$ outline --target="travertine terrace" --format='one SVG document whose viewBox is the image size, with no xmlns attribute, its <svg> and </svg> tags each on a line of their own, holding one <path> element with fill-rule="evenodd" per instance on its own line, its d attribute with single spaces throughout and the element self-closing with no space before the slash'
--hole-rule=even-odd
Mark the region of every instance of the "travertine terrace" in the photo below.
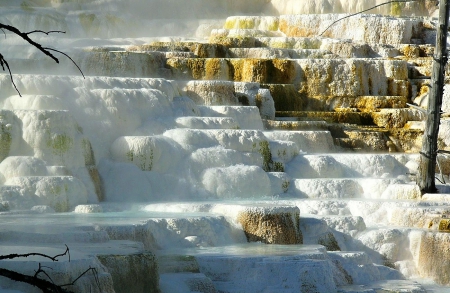
<svg viewBox="0 0 450 293">
<path fill-rule="evenodd" d="M 12 86 L 9 75 L 0 75 L 0 254 L 35 252 L 57 255 L 68 245 L 72 257 L 54 263 L 37 258 L 0 261 L 0 267 L 33 274 L 41 262 L 57 285 L 69 282 L 90 266 L 98 270 L 98 282 L 88 273 L 69 288 L 76 292 L 187 292 L 257 293 L 262 292 L 342 293 L 361 292 L 450 292 L 448 235 L 450 214 L 448 189 L 449 157 L 440 154 L 438 175 L 441 193 L 421 195 L 415 182 L 435 38 L 434 0 L 381 6 L 369 14 L 348 17 L 329 27 L 336 20 L 381 3 L 374 1 L 222 1 L 196 1 L 189 7 L 182 1 L 74 1 L 0 1 L 0 22 L 14 25 L 23 30 L 65 30 L 66 34 L 35 35 L 39 41 L 68 53 L 87 76 L 84 80 L 71 62 L 62 56 L 59 65 L 30 49 L 15 36 L 7 34 L 0 50 L 10 64 L 21 97 Z M 439 149 L 450 150 L 449 104 L 445 96 Z M 35 288 L 0 277 L 0 292 L 38 292 Z"/>
</svg>

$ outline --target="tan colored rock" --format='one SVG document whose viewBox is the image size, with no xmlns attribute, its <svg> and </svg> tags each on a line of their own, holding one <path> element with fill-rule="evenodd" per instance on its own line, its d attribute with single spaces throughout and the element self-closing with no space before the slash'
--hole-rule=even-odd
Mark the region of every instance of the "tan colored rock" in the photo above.
<svg viewBox="0 0 450 293">
<path fill-rule="evenodd" d="M 180 58 L 176 57 L 167 59 L 166 64 L 170 69 L 172 73 L 173 78 L 177 79 L 192 80 L 190 79 L 219 80 L 230 80 L 230 67 L 228 61 L 222 58 Z"/>
<path fill-rule="evenodd" d="M 278 111 L 299 111 L 303 110 L 304 104 L 303 98 L 301 96 L 292 84 L 262 84 L 261 87 L 269 89 L 274 101 L 275 105 L 275 109 Z"/>
<path fill-rule="evenodd" d="M 450 273 L 448 269 L 450 265 L 450 252 L 448 244 L 450 240 L 450 233 L 421 232 L 420 237 L 420 243 L 416 249 L 415 262 L 421 277 L 432 278 L 437 284 L 446 285 L 450 284 Z"/>
<path fill-rule="evenodd" d="M 422 112 L 414 109 L 383 109 L 379 112 L 374 112 L 371 114 L 373 118 L 375 124 L 381 127 L 390 128 L 403 128 L 408 121 L 422 121 L 424 117 L 423 116 Z"/>
<path fill-rule="evenodd" d="M 294 60 L 297 66 L 294 84 L 299 87 L 299 92 L 309 97 L 314 97 L 320 99 L 325 99 L 336 96 L 403 96 L 408 97 L 409 93 L 408 70 L 406 61 L 394 60 L 358 59 L 304 59 Z"/>
<path fill-rule="evenodd" d="M 251 48 L 255 47 L 255 43 L 256 43 L 255 37 L 251 36 L 241 36 L 237 37 L 235 36 L 231 37 L 226 35 L 217 34 L 215 35 L 211 35 L 209 39 L 209 43 L 214 44 L 215 44 L 228 48 Z"/>
<path fill-rule="evenodd" d="M 239 101 L 235 94 L 235 90 L 233 82 L 225 81 L 220 81 L 210 80 L 208 81 L 191 81 L 186 84 L 185 89 L 186 94 L 198 105 L 238 105 Z"/>
<path fill-rule="evenodd" d="M 238 221 L 242 226 L 249 242 L 261 242 L 271 244 L 302 244 L 302 235 L 299 226 L 299 220 L 300 212 L 297 207 L 248 207 L 238 213 L 237 218 Z"/>
<path fill-rule="evenodd" d="M 360 149 L 364 151 L 376 152 L 380 152 L 389 151 L 389 146 L 388 142 L 389 140 L 383 132 L 372 131 L 356 130 L 348 131 L 344 130 L 344 134 L 348 137 L 340 139 L 340 147 L 350 147 L 354 149 Z"/>
<path fill-rule="evenodd" d="M 238 81 L 268 83 L 288 84 L 293 82 L 296 77 L 296 65 L 292 60 L 282 59 L 256 59 L 248 58 L 246 59 L 229 59 L 233 69 L 233 80 Z"/>
<path fill-rule="evenodd" d="M 406 103 L 408 99 L 404 96 L 361 96 L 357 97 L 330 97 L 326 102 L 330 110 L 334 110 L 337 108 L 356 108 L 361 111 L 373 111 L 377 109 L 388 108 L 403 108 L 407 107 Z"/>
<path fill-rule="evenodd" d="M 79 53 L 74 59 L 83 70 L 84 73 L 90 75 L 117 76 L 138 77 L 136 76 L 147 77 L 153 77 L 162 74 L 164 70 L 164 64 L 165 54 L 161 52 L 134 52 L 130 51 L 126 52 L 116 51 L 112 52 L 104 50 L 106 51 L 95 51 Z"/>
<path fill-rule="evenodd" d="M 427 229 L 438 230 L 439 223 L 442 218 L 442 214 L 437 214 L 436 211 L 430 211 L 430 209 L 413 207 L 400 207 L 400 206 L 392 209 L 391 213 L 390 211 L 391 216 L 389 220 L 389 223 L 396 226 L 411 227 Z"/>
<path fill-rule="evenodd" d="M 418 152 L 421 150 L 423 133 L 421 130 L 413 129 L 389 129 L 388 134 L 389 138 L 393 145 L 392 146 L 393 150 L 395 147 L 396 151 L 413 152 Z"/>
<path fill-rule="evenodd" d="M 390 199 L 390 200 L 394 199 L 399 200 L 417 200 L 421 198 L 421 192 L 419 186 L 415 184 L 392 184 L 388 186 L 388 187 L 383 193 L 381 197 L 385 199 Z"/>
</svg>

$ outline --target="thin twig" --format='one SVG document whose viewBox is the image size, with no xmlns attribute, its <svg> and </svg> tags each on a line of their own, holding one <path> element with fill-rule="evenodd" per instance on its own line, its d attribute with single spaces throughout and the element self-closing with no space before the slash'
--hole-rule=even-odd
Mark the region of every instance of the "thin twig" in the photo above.
<svg viewBox="0 0 450 293">
<path fill-rule="evenodd" d="M 0 54 L 0 64 L 4 72 L 5 70 L 5 65 L 9 73 L 11 81 L 15 89 L 19 95 L 21 97 L 22 97 L 19 90 L 18 89 L 14 81 L 9 65 L 6 60 L 3 56 L 4 55 Z"/>
<path fill-rule="evenodd" d="M 355 16 L 379 7 L 385 5 L 393 3 L 398 3 L 415 2 L 419 0 L 393 0 L 395 1 L 390 1 L 383 3 L 377 5 L 365 10 L 352 14 L 346 16 L 342 18 L 335 21 L 326 28 L 323 32 L 318 35 L 321 36 L 332 26 L 338 22 L 342 20 L 350 17 Z"/>
<path fill-rule="evenodd" d="M 6 269 L 0 268 L 0 276 L 5 277 L 11 280 L 25 283 L 38 288 L 43 292 L 48 293 L 72 293 L 72 291 L 65 289 L 60 286 L 56 285 L 49 281 L 37 278 L 10 270 Z"/>
<path fill-rule="evenodd" d="M 61 285 L 58 286 L 62 287 L 73 286 L 78 280 L 90 271 L 92 271 L 94 275 L 95 280 L 97 284 L 99 287 L 100 289 L 100 282 L 99 282 L 97 269 L 92 267 L 90 267 L 87 269 L 82 273 L 75 279 L 70 283 Z"/>
<path fill-rule="evenodd" d="M 82 75 L 85 80 L 85 77 L 81 69 L 80 68 L 77 64 L 70 56 L 63 52 L 58 50 L 46 47 L 44 49 L 57 52 L 65 56 L 72 61 L 72 62 L 78 69 Z"/>
<path fill-rule="evenodd" d="M 53 261 L 58 261 L 58 258 L 62 256 L 68 255 L 69 257 L 69 262 L 70 260 L 70 251 L 67 245 L 66 246 L 65 244 L 66 248 L 65 252 L 54 256 L 50 256 L 45 254 L 40 253 L 36 253 L 18 254 L 0 255 L 0 260 L 10 259 L 26 257 L 33 256 L 38 256 L 49 259 Z"/>
<path fill-rule="evenodd" d="M 46 274 L 44 270 L 41 268 L 47 268 L 45 269 L 53 270 L 53 268 L 45 266 L 42 266 L 40 262 L 38 268 L 38 269 L 39 270 L 35 271 L 35 275 L 33 276 L 37 277 L 39 273 L 43 273 L 42 272 L 45 274 Z"/>
<path fill-rule="evenodd" d="M 51 33 L 61 33 L 65 34 L 67 32 L 63 31 L 55 30 L 51 31 L 35 30 L 25 33 L 27 35 L 35 33 L 42 33 L 48 35 Z"/>
<path fill-rule="evenodd" d="M 43 267 L 40 262 L 39 265 L 39 266 L 37 271 L 35 272 L 34 277 L 37 278 L 39 277 L 37 276 L 41 273 L 47 277 L 50 281 L 52 283 L 56 285 L 55 283 L 45 270 L 42 269 Z M 52 269 L 48 267 L 44 267 L 45 268 L 52 270 Z"/>
</svg>

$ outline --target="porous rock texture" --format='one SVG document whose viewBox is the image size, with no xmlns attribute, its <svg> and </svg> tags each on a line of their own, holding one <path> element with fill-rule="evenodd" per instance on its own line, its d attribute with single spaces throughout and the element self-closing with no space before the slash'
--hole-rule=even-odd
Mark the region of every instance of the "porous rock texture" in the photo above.
<svg viewBox="0 0 450 293">
<path fill-rule="evenodd" d="M 275 207 L 249 207 L 239 212 L 237 216 L 237 221 L 241 224 L 249 242 L 261 242 L 271 244 L 302 244 L 302 237 L 301 232 L 299 229 L 300 212 L 297 208 Z"/>
</svg>

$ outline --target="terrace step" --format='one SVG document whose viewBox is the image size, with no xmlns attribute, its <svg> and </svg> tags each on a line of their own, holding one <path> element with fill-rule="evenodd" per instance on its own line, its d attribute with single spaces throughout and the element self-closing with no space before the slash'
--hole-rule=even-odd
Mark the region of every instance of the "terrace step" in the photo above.
<svg viewBox="0 0 450 293">
<path fill-rule="evenodd" d="M 298 148 L 304 152 L 319 153 L 336 152 L 332 137 L 329 131 L 317 130 L 308 130 L 304 131 L 298 130 L 294 130 L 292 131 L 286 131 L 264 132 L 264 135 L 271 140 L 277 140 L 289 142 L 293 142 Z"/>
<path fill-rule="evenodd" d="M 84 184 L 80 179 L 72 176 L 35 176 L 17 176 L 17 174 L 2 174 L 9 177 L 0 188 L 0 201 L 7 201 L 12 209 L 17 208 L 21 206 L 29 208 L 37 206 L 47 206 L 58 212 L 67 212 L 72 210 L 76 206 L 80 204 L 86 204 L 88 201 L 88 193 Z"/>
<path fill-rule="evenodd" d="M 420 191 L 415 185 L 407 184 L 402 184 L 402 179 L 388 179 L 366 178 L 362 179 L 336 178 L 316 178 L 312 179 L 292 179 L 289 191 L 291 195 L 302 198 L 317 199 L 351 199 L 362 198 L 373 199 L 396 200 L 412 200 L 420 198 Z"/>
<path fill-rule="evenodd" d="M 275 115 L 277 119 L 282 118 L 296 118 L 300 121 L 324 121 L 328 123 L 343 123 L 361 125 L 375 125 L 372 117 L 371 113 L 357 112 L 338 112 L 306 111 L 277 111 Z"/>
<path fill-rule="evenodd" d="M 216 106 L 257 106 L 260 114 L 257 116 L 265 119 L 273 119 L 275 114 L 274 102 L 269 90 L 260 87 L 260 84 L 255 82 L 238 82 L 222 80 L 192 80 L 185 83 L 184 89 L 185 94 L 193 100 L 197 105 Z"/>
<path fill-rule="evenodd" d="M 257 48 L 232 48 L 228 49 L 227 58 L 246 58 L 269 59 L 312 59 L 329 58 L 333 56 L 333 55 L 330 51 L 317 49 L 281 49 L 262 47 Z"/>
<path fill-rule="evenodd" d="M 159 291 L 157 264 L 153 253 L 144 251 L 141 243 L 123 240 L 118 241 L 108 240 L 104 242 L 89 241 L 82 243 L 77 241 L 73 242 L 74 238 L 64 239 L 59 242 L 52 242 L 52 237 L 42 242 L 34 242 L 34 238 L 30 237 L 23 242 L 17 240 L 13 242 L 2 242 L 2 251 L 6 254 L 25 254 L 30 252 L 47 254 L 51 256 L 58 255 L 57 261 L 49 260 L 35 256 L 24 259 L 20 258 L 1 262 L 2 268 L 8 269 L 32 276 L 40 266 L 45 269 L 45 273 L 58 284 L 68 284 L 77 279 L 71 289 L 75 292 L 83 292 L 87 288 L 93 293 L 108 292 L 116 292 L 120 293 L 131 292 L 143 292 L 143 288 L 154 292 Z M 29 285 L 17 285 L 17 282 L 4 278 L 2 282 L 0 289 L 11 287 L 20 290 L 19 292 L 30 292 Z M 87 268 L 93 268 L 96 272 L 94 276 L 89 272 L 82 274 Z M 71 255 L 61 255 L 67 247 Z M 74 229 L 73 224 L 69 229 Z"/>
<path fill-rule="evenodd" d="M 418 158 L 417 154 L 388 154 L 384 153 L 380 154 L 370 153 L 326 153 L 324 154 L 304 154 L 296 157 L 291 161 L 286 164 L 286 172 L 293 178 L 302 178 L 306 179 L 323 178 L 396 178 L 408 175 L 412 171 L 407 168 L 415 168 L 416 161 Z"/>
<path fill-rule="evenodd" d="M 257 107 L 247 106 L 246 107 L 240 106 L 232 106 L 223 105 L 219 106 L 198 106 L 199 111 L 203 117 L 225 117 L 232 118 L 236 120 L 240 129 L 248 129 L 263 130 L 264 128 L 261 119 L 260 113 Z"/>
<path fill-rule="evenodd" d="M 372 271 L 372 275 L 366 277 L 373 281 L 388 279 L 399 279 L 400 275 L 392 269 L 385 267 L 377 266 L 370 262 L 367 256 L 354 257 L 351 253 L 329 254 L 317 246 L 309 245 L 296 246 L 298 245 L 285 246 L 275 245 L 248 245 L 238 247 L 218 248 L 207 249 L 203 253 L 195 255 L 200 267 L 200 271 L 210 278 L 218 291 L 223 292 L 257 292 L 269 288 L 275 288 L 279 292 L 279 283 L 282 279 L 283 288 L 289 292 L 295 288 L 313 289 L 319 292 L 336 292 L 337 286 L 362 283 L 363 276 L 358 275 L 358 267 L 365 267 L 364 272 Z M 253 278 L 248 279 L 248 275 L 259 275 L 270 269 L 270 278 L 263 281 L 253 281 Z M 317 269 L 321 271 L 320 277 L 314 273 Z M 298 273 L 292 274 L 292 270 Z M 421 286 L 417 284 L 418 289 Z"/>
<path fill-rule="evenodd" d="M 331 112 L 321 111 L 278 111 L 275 113 L 276 117 L 295 117 L 302 121 L 315 120 L 325 121 L 329 123 L 342 123 L 358 125 L 383 127 L 389 129 L 402 128 L 410 121 L 423 121 L 423 113 L 419 110 L 407 108 L 391 109 L 382 109 L 377 112 L 358 112 L 349 108 L 339 108 L 338 111 Z"/>
<path fill-rule="evenodd" d="M 264 120 L 264 128 L 268 130 L 290 130 L 288 131 L 295 130 L 293 131 L 300 130 L 321 130 L 323 131 L 328 130 L 328 123 L 324 121 L 291 121 L 288 117 L 284 120 Z"/>
<path fill-rule="evenodd" d="M 299 111 L 304 110 L 305 106 L 305 100 L 302 96 L 298 91 L 298 90 L 294 84 L 261 84 L 259 87 L 264 88 L 269 90 L 274 102 L 275 109 L 279 111 Z"/>
<path fill-rule="evenodd" d="M 177 127 L 181 128 L 202 129 L 238 129 L 239 125 L 235 119 L 230 117 L 180 117 L 176 119 L 176 123 Z"/>
<path fill-rule="evenodd" d="M 154 41 L 143 45 L 137 45 L 129 46 L 125 49 L 128 51 L 145 52 L 161 52 L 172 53 L 176 52 L 189 53 L 195 55 L 192 57 L 205 58 L 225 58 L 227 54 L 227 48 L 223 45 L 207 43 L 199 42 L 184 41 L 174 42 Z"/>
<path fill-rule="evenodd" d="M 384 131 L 380 131 L 363 129 L 352 128 L 348 127 L 347 129 L 344 128 L 341 135 L 337 136 L 335 134 L 333 135 L 334 139 L 336 145 L 346 150 L 358 151 L 367 152 L 393 152 L 397 151 L 396 147 L 389 138 Z"/>
<path fill-rule="evenodd" d="M 412 38 L 420 32 L 422 28 L 422 23 L 418 20 L 411 18 L 400 19 L 368 15 L 360 15 L 351 18 L 347 18 L 328 29 L 329 23 L 341 18 L 340 14 L 317 14 L 315 15 L 281 15 L 279 21 L 279 29 L 287 36 L 307 37 L 320 35 L 323 31 L 323 36 L 336 39 L 350 39 L 354 41 L 362 41 L 365 43 L 388 44 L 410 44 Z M 387 34 L 379 34 L 371 33 L 370 27 L 373 27 L 375 24 L 379 29 L 388 31 L 393 29 L 400 32 L 395 37 Z M 366 32 L 362 34 L 357 32 Z"/>
<path fill-rule="evenodd" d="M 407 98 L 403 96 L 359 96 L 357 97 L 333 97 L 326 100 L 326 108 L 330 110 L 336 110 L 344 108 L 355 108 L 362 112 L 377 111 L 381 109 L 390 108 L 407 108 Z"/>
<path fill-rule="evenodd" d="M 423 130 L 419 127 L 414 127 L 410 125 L 420 125 L 424 122 L 414 121 L 408 121 L 404 128 L 397 128 L 387 129 L 382 127 L 361 125 L 339 124 L 333 123 L 327 125 L 333 137 L 336 145 L 343 148 L 342 150 L 374 152 L 381 150 L 392 152 L 404 152 L 408 153 L 419 152 L 421 149 L 421 143 L 423 134 Z"/>
<path fill-rule="evenodd" d="M 432 61 L 433 61 L 432 57 L 420 57 L 416 58 L 407 59 L 409 72 L 409 78 L 414 79 L 419 79 L 425 77 L 431 77 L 432 67 Z"/>
</svg>

